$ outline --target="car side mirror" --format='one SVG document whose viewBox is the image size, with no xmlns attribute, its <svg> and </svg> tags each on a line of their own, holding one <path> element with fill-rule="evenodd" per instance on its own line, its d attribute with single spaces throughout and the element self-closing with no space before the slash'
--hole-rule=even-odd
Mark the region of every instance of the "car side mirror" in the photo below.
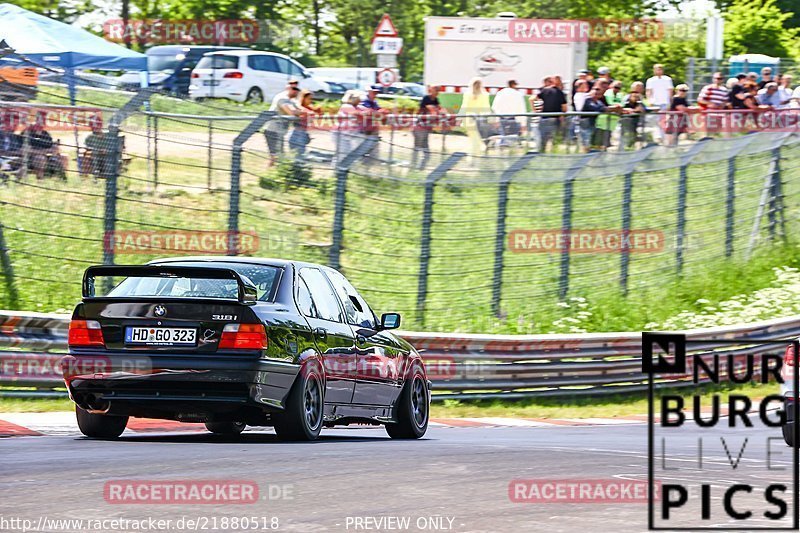
<svg viewBox="0 0 800 533">
<path fill-rule="evenodd" d="M 401 321 L 401 317 L 399 313 L 384 313 L 381 317 L 380 326 L 382 330 L 394 329 L 399 328 Z"/>
</svg>

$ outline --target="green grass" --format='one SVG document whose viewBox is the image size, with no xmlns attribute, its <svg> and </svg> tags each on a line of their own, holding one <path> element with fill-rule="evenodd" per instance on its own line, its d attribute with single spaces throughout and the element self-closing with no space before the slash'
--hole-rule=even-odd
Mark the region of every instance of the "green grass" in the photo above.
<svg viewBox="0 0 800 533">
<path fill-rule="evenodd" d="M 26 413 L 54 412 L 59 411 L 70 411 L 74 410 L 74 403 L 67 398 L 51 399 L 36 399 L 0 397 L 0 412 L 7 413 L 17 412 Z"/>
<path fill-rule="evenodd" d="M 492 417 L 529 418 L 608 418 L 647 414 L 648 410 L 648 402 L 646 393 L 629 393 L 624 395 L 614 395 L 591 397 L 557 398 L 542 398 L 516 401 L 510 400 L 465 401 L 449 400 L 433 403 L 431 409 L 431 418 Z M 708 399 L 712 394 L 719 394 L 721 405 L 725 405 L 730 394 L 742 394 L 754 399 L 778 393 L 779 389 L 777 384 L 772 383 L 765 385 L 748 384 L 734 387 L 730 386 L 708 386 L 698 389 L 705 394 L 705 401 L 701 404 L 705 409 L 711 405 Z M 686 395 L 695 393 L 694 388 L 691 393 L 687 391 L 662 391 L 657 397 L 664 394 Z"/>
</svg>

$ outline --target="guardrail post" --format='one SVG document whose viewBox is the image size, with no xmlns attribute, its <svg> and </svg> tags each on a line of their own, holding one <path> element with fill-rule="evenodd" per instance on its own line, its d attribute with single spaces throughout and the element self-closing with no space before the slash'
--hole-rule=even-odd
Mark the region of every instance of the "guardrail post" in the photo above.
<svg viewBox="0 0 800 533">
<path fill-rule="evenodd" d="M 243 144 L 267 122 L 276 113 L 269 111 L 264 111 L 251 121 L 235 138 L 232 146 L 231 163 L 230 194 L 228 225 L 228 240 L 227 255 L 238 255 L 238 240 L 240 205 L 241 167 Z"/>
<path fill-rule="evenodd" d="M 501 176 L 499 185 L 497 221 L 495 245 L 495 257 L 493 278 L 492 311 L 495 316 L 499 316 L 502 285 L 503 262 L 506 234 L 506 218 L 508 198 L 508 190 L 514 176 L 528 165 L 531 160 L 539 154 L 535 152 L 529 152 L 517 160 L 505 170 Z"/>
<path fill-rule="evenodd" d="M 424 326 L 425 308 L 427 296 L 428 268 L 429 270 L 431 232 L 433 204 L 434 190 L 436 182 L 442 177 L 466 155 L 464 152 L 456 152 L 439 164 L 427 177 L 425 181 L 424 201 L 420 247 L 420 268 L 418 282 L 417 309 L 417 318 L 420 324 Z"/>
<path fill-rule="evenodd" d="M 682 272 L 684 261 L 684 255 L 686 231 L 686 210 L 688 182 L 688 166 L 691 161 L 704 147 L 709 138 L 705 138 L 699 140 L 681 156 L 681 161 L 678 188 L 676 239 L 676 268 L 678 275 Z"/>
<path fill-rule="evenodd" d="M 17 309 L 19 306 L 18 293 L 16 287 L 12 263 L 11 262 L 8 249 L 5 241 L 2 222 L 0 222 L 0 266 L 1 266 L 8 294 L 8 304 L 11 309 Z"/>
<path fill-rule="evenodd" d="M 559 282 L 559 300 L 565 300 L 569 287 L 570 243 L 569 236 L 572 230 L 573 193 L 574 185 L 574 181 L 586 165 L 593 159 L 603 152 L 592 151 L 587 154 L 567 170 L 564 180 L 564 184 L 562 206 L 562 233 L 566 238 L 566 242 L 561 254 Z"/>
<path fill-rule="evenodd" d="M 378 142 L 378 138 L 368 135 L 356 148 L 343 158 L 337 158 L 336 171 L 336 182 L 334 216 L 332 232 L 332 243 L 329 252 L 329 266 L 334 269 L 339 270 L 341 266 L 341 254 L 343 238 L 344 218 L 346 203 L 346 193 L 347 183 L 350 167 L 373 149 Z"/>
<path fill-rule="evenodd" d="M 726 206 L 726 218 L 725 255 L 727 259 L 733 255 L 733 248 L 735 216 L 735 188 L 736 166 L 736 154 L 728 159 L 727 185 Z"/>
</svg>

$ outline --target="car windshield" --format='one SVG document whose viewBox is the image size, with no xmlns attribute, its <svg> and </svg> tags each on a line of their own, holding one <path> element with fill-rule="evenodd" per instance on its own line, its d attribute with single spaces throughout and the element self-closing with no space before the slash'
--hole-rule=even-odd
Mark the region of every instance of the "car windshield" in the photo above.
<svg viewBox="0 0 800 533">
<path fill-rule="evenodd" d="M 234 69 L 238 67 L 238 57 L 229 55 L 210 55 L 202 57 L 195 68 L 200 69 Z"/>
<path fill-rule="evenodd" d="M 178 67 L 180 63 L 185 57 L 183 54 L 172 54 L 168 55 L 147 55 L 148 69 L 151 72 L 158 72 L 167 71 L 174 72 Z"/>
<path fill-rule="evenodd" d="M 106 297 L 158 297 L 238 299 L 238 283 L 231 279 L 208 279 L 199 275 L 195 277 L 127 277 L 107 293 Z M 279 267 L 250 264 L 228 263 L 211 263 L 181 262 L 179 263 L 168 263 L 169 266 L 195 266 L 228 268 L 235 271 L 246 280 L 250 281 L 257 287 L 257 297 L 259 301 L 271 301 L 280 271 Z M 101 287 L 102 283 L 95 282 L 97 287 Z"/>
</svg>

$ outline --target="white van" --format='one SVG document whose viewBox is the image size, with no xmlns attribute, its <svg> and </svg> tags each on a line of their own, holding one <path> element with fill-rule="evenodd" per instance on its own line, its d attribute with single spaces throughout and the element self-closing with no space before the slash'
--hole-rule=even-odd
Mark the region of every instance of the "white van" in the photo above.
<svg viewBox="0 0 800 533">
<path fill-rule="evenodd" d="M 323 92 L 327 90 L 327 84 L 316 80 L 305 67 L 290 57 L 277 53 L 247 50 L 228 50 L 230 51 L 208 53 L 202 57 L 192 72 L 188 96 L 193 99 L 206 98 L 225 98 L 240 102 L 260 103 L 271 100 L 273 96 L 284 89 L 289 79 L 294 78 L 300 80 L 300 87 L 315 92 Z"/>
</svg>

